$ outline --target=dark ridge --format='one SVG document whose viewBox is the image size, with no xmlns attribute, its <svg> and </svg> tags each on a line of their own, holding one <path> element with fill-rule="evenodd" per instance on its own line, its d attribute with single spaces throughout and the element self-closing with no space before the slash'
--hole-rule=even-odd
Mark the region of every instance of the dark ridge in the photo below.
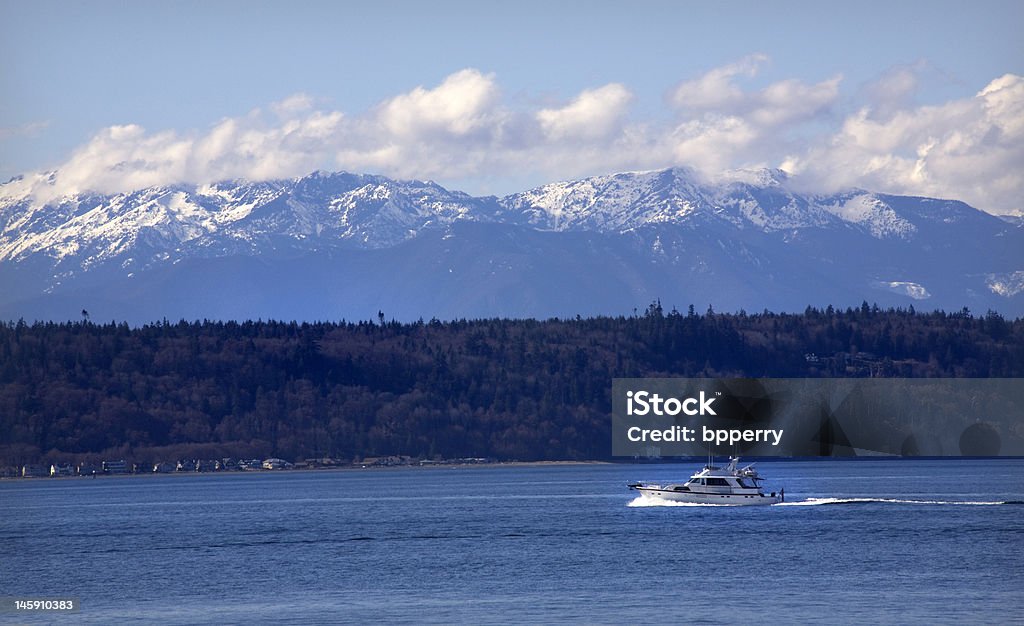
<svg viewBox="0 0 1024 626">
<path fill-rule="evenodd" d="M 634 316 L 538 320 L 491 319 L 400 323 L 380 317 L 367 322 L 160 322 L 133 328 L 124 323 L 0 323 L 0 467 L 123 459 L 130 464 L 193 459 L 335 459 L 350 463 L 391 455 L 408 459 L 610 460 L 611 379 L 619 377 L 1024 377 L 1024 323 L 991 313 L 977 318 L 966 311 L 925 313 L 868 306 L 843 310 L 809 308 L 802 314 L 730 314 L 665 311 L 657 301 Z M 989 429 L 979 427 L 963 435 L 962 454 L 1012 454 L 1020 445 L 1005 428 L 1000 443 Z M 1014 416 L 988 416 L 1004 422 Z"/>
</svg>

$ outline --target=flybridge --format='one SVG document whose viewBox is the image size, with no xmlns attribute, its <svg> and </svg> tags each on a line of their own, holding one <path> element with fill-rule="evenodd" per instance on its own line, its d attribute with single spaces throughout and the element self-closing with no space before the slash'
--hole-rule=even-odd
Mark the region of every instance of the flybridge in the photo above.
<svg viewBox="0 0 1024 626">
<path fill-rule="evenodd" d="M 718 415 L 711 406 L 717 397 L 708 397 L 702 389 L 697 397 L 688 397 L 684 399 L 673 397 L 662 398 L 658 393 L 651 393 L 647 391 L 627 391 L 627 415 L 634 416 L 644 416 L 648 415 L 663 416 L 676 416 L 681 413 L 690 416 Z"/>
</svg>

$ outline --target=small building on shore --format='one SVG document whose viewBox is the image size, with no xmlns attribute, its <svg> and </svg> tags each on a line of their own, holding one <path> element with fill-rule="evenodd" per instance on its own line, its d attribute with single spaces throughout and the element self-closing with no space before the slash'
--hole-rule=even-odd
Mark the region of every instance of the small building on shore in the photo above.
<svg viewBox="0 0 1024 626">
<path fill-rule="evenodd" d="M 50 467 L 50 477 L 60 477 L 73 476 L 75 473 L 75 468 L 69 463 L 62 464 L 52 464 Z"/>
<path fill-rule="evenodd" d="M 211 472 L 219 470 L 219 462 L 215 460 L 197 460 L 195 466 L 195 472 Z"/>
<path fill-rule="evenodd" d="M 94 463 L 88 462 L 79 463 L 77 470 L 79 476 L 94 476 L 98 474 L 102 474 L 102 467 L 98 466 Z"/>
<path fill-rule="evenodd" d="M 102 472 L 106 474 L 125 474 L 129 473 L 129 467 L 125 460 L 120 460 L 102 461 Z"/>
<path fill-rule="evenodd" d="M 21 476 L 26 478 L 33 477 L 44 477 L 48 475 L 43 466 L 34 464 L 27 464 L 22 467 Z"/>
</svg>

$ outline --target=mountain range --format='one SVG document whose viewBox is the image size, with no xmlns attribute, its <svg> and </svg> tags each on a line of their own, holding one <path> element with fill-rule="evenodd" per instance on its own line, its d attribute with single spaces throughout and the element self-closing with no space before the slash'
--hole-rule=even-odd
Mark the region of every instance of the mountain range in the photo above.
<svg viewBox="0 0 1024 626">
<path fill-rule="evenodd" d="M 0 319 L 76 320 L 85 309 L 95 321 L 118 320 L 135 324 L 164 319 L 371 319 L 381 313 L 400 320 L 628 314 L 658 299 L 667 307 L 759 311 L 802 311 L 808 306 L 858 306 L 864 301 L 893 306 L 1024 315 L 1024 229 L 1020 223 L 1002 219 L 956 201 L 849 190 L 832 194 L 801 193 L 779 170 L 735 171 L 711 183 L 686 168 L 630 172 L 551 184 L 503 197 L 476 197 L 429 182 L 396 180 L 374 175 L 317 172 L 289 180 L 162 186 L 115 194 L 81 193 L 41 203 L 16 180 L 0 186 Z"/>
</svg>

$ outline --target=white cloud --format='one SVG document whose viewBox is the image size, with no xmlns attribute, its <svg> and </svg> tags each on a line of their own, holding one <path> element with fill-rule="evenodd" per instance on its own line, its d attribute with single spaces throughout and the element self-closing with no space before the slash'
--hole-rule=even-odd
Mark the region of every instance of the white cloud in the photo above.
<svg viewBox="0 0 1024 626">
<path fill-rule="evenodd" d="M 679 121 L 670 136 L 672 153 L 676 161 L 696 166 L 713 178 L 726 168 L 780 166 L 780 156 L 800 148 L 790 135 L 791 131 L 816 120 L 828 113 L 838 100 L 840 77 L 834 77 L 816 84 L 807 84 L 797 80 L 785 80 L 773 83 L 757 90 L 744 90 L 736 79 L 755 77 L 768 59 L 763 55 L 752 55 L 732 64 L 711 70 L 699 78 L 681 83 L 669 95 L 669 103 L 675 107 Z"/>
<path fill-rule="evenodd" d="M 871 116 L 877 119 L 888 119 L 900 111 L 913 107 L 913 98 L 916 94 L 920 83 L 920 74 L 927 69 L 927 64 L 920 62 L 913 65 L 901 65 L 889 69 L 876 79 L 867 84 L 863 89 L 864 97 L 871 107 Z"/>
<path fill-rule="evenodd" d="M 682 82 L 671 93 L 669 99 L 676 108 L 700 111 L 730 109 L 745 98 L 745 94 L 735 83 L 734 79 L 738 76 L 754 77 L 762 65 L 769 60 L 765 54 L 755 54 L 744 58 L 737 62 L 718 68 L 712 69 L 699 78 Z"/>
<path fill-rule="evenodd" d="M 826 189 L 855 186 L 892 192 L 960 199 L 980 208 L 997 211 L 1008 211 L 1021 206 L 1021 194 L 1024 190 L 1024 77 L 1008 74 L 991 82 L 973 97 L 950 101 L 940 105 L 921 106 L 900 110 L 883 119 L 872 118 L 870 107 L 865 106 L 845 118 L 840 129 L 825 141 L 809 147 L 803 156 L 792 161 L 791 167 L 805 179 L 804 184 Z"/>
<path fill-rule="evenodd" d="M 84 190 L 113 192 L 153 185 L 241 178 L 260 179 L 299 176 L 318 168 L 376 172 L 399 177 L 467 181 L 486 186 L 502 178 L 543 182 L 597 173 L 688 164 L 712 176 L 724 170 L 745 167 L 783 167 L 795 174 L 795 184 L 822 190 L 856 186 L 880 191 L 953 197 L 999 213 L 1021 207 L 1024 177 L 1024 78 L 1011 74 L 995 79 L 973 96 L 925 106 L 912 104 L 920 67 L 899 67 L 842 101 L 838 76 L 813 84 L 790 78 L 748 87 L 769 59 L 755 54 L 679 84 L 669 92 L 667 114 L 655 120 L 636 120 L 631 108 L 636 96 L 619 82 L 586 89 L 557 105 L 534 106 L 504 99 L 496 77 L 473 69 L 458 70 L 434 86 L 419 86 L 385 100 L 363 112 L 333 111 L 302 92 L 243 116 L 224 119 L 202 131 L 148 131 L 132 123 L 103 129 L 59 166 L 53 178 L 31 176 L 0 191 L 6 196 L 31 187 L 40 200 Z"/>
<path fill-rule="evenodd" d="M 608 137 L 620 131 L 628 106 L 633 98 L 629 90 L 621 84 L 613 83 L 597 89 L 583 91 L 571 102 L 562 108 L 546 108 L 537 112 L 536 117 L 546 138 L 555 141 L 566 139 L 594 140 Z"/>
<path fill-rule="evenodd" d="M 675 159 L 679 163 L 696 164 L 699 169 L 711 175 L 734 166 L 741 155 L 747 155 L 741 164 L 745 166 L 763 165 L 763 163 L 753 163 L 751 147 L 761 136 L 760 130 L 741 117 L 714 115 L 708 114 L 697 120 L 686 121 L 678 125 L 670 137 Z"/>
<path fill-rule="evenodd" d="M 185 166 L 193 143 L 171 131 L 149 135 L 139 125 L 129 124 L 106 128 L 93 137 L 89 142 L 75 151 L 69 160 L 60 166 L 56 179 L 56 191 L 63 193 L 75 193 L 90 190 L 101 191 L 126 190 L 142 188 L 185 178 Z"/>
<path fill-rule="evenodd" d="M 292 95 L 285 99 L 271 105 L 271 109 L 282 119 L 286 119 L 298 114 L 311 110 L 313 107 L 313 100 L 308 94 L 302 93 L 298 93 Z"/>
<path fill-rule="evenodd" d="M 767 56 L 760 54 L 749 56 L 735 63 L 711 70 L 699 78 L 683 82 L 673 89 L 669 95 L 669 102 L 686 117 L 715 116 L 738 116 L 747 118 L 759 127 L 773 127 L 806 121 L 826 111 L 837 99 L 841 77 L 837 76 L 817 84 L 809 85 L 797 80 L 785 80 L 773 83 L 757 91 L 744 91 L 735 79 L 743 77 L 754 78 L 768 60 Z"/>
<path fill-rule="evenodd" d="M 754 122 L 763 127 L 773 127 L 809 121 L 826 112 L 838 99 L 841 77 L 837 76 L 813 85 L 808 85 L 796 80 L 785 80 L 768 86 L 751 99 L 752 107 L 748 115 Z"/>
<path fill-rule="evenodd" d="M 466 69 L 448 76 L 442 84 L 432 90 L 418 87 L 408 93 L 397 96 L 379 106 L 376 116 L 385 129 L 398 138 L 417 138 L 443 136 L 464 136 L 479 132 L 493 132 L 502 120 L 498 109 L 499 93 L 493 75 L 484 75 L 473 69 Z"/>
</svg>

